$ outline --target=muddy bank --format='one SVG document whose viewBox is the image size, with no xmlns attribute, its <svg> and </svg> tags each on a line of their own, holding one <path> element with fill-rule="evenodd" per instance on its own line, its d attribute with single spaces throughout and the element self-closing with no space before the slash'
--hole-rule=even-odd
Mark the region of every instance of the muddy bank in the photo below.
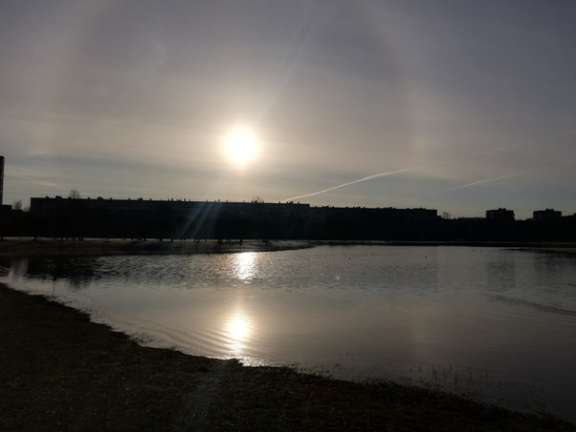
<svg viewBox="0 0 576 432">
<path fill-rule="evenodd" d="M 0 241 L 0 256 L 19 257 L 64 256 L 102 256 L 125 255 L 173 255 L 244 252 L 251 251 L 276 251 L 309 248 L 313 246 L 307 241 L 270 241 L 266 242 L 254 240 L 222 242 L 212 240 L 200 241 L 185 240 L 179 241 L 159 241 L 155 240 L 141 241 L 115 240 L 85 240 L 81 241 L 73 240 L 25 240 L 10 239 Z"/>
<path fill-rule="evenodd" d="M 454 396 L 391 384 L 358 384 L 302 374 L 286 368 L 247 368 L 234 361 L 221 361 L 183 355 L 174 351 L 142 347 L 122 334 L 110 330 L 107 326 L 91 323 L 85 314 L 37 296 L 32 296 L 0 286 L 0 431 L 318 431 L 569 431 L 576 429 L 566 423 L 546 417 L 520 414 L 468 401 Z"/>
</svg>

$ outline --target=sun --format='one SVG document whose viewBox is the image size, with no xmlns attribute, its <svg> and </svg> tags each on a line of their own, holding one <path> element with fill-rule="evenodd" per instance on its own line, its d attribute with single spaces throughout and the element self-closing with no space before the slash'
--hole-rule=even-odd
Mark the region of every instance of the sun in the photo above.
<svg viewBox="0 0 576 432">
<path fill-rule="evenodd" d="M 225 157 L 229 160 L 231 164 L 238 168 L 244 168 L 258 158 L 260 147 L 260 141 L 254 129 L 248 126 L 235 126 L 226 132 L 223 138 L 223 152 Z"/>
</svg>

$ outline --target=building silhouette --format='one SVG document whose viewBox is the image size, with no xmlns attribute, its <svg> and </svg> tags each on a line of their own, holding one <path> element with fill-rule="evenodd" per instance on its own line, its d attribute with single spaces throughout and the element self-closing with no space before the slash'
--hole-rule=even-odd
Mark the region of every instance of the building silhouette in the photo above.
<svg viewBox="0 0 576 432">
<path fill-rule="evenodd" d="M 175 238 L 292 238 L 391 239 L 422 239 L 434 231 L 431 227 L 440 220 L 437 210 L 424 209 L 369 208 L 357 207 L 313 207 L 308 204 L 293 203 L 241 202 L 204 201 L 84 198 L 80 199 L 57 197 L 49 198 L 31 198 L 30 216 L 34 221 L 34 228 L 38 234 L 49 233 L 65 236 L 86 237 Z"/>
<path fill-rule="evenodd" d="M 491 210 L 486 210 L 486 219 L 490 221 L 507 222 L 511 222 L 515 221 L 515 214 L 513 210 L 502 208 Z"/>
<path fill-rule="evenodd" d="M 298 203 L 238 202 L 169 200 L 37 197 L 31 199 L 30 212 L 10 211 L 8 217 L 0 217 L 0 236 L 21 236 L 59 238 L 189 239 L 265 239 L 295 239 L 365 241 L 380 240 L 392 242 L 515 242 L 576 241 L 576 216 L 563 217 L 558 211 L 548 209 L 536 214 L 536 219 L 516 220 L 513 210 L 502 209 L 488 210 L 485 218 L 461 218 L 445 219 L 438 216 L 437 210 L 418 208 L 413 209 L 315 206 Z"/>
<path fill-rule="evenodd" d="M 3 205 L 3 198 L 4 180 L 4 166 L 5 160 L 4 156 L 0 156 L 0 206 Z"/>
<path fill-rule="evenodd" d="M 543 210 L 538 210 L 533 212 L 533 221 L 544 222 L 557 221 L 561 220 L 562 216 L 562 212 L 552 209 L 547 209 Z"/>
<path fill-rule="evenodd" d="M 4 156 L 0 156 L 0 239 L 4 237 L 8 233 L 10 224 L 12 223 L 12 210 L 11 206 L 3 204 L 4 178 L 4 164 L 5 160 Z"/>
</svg>

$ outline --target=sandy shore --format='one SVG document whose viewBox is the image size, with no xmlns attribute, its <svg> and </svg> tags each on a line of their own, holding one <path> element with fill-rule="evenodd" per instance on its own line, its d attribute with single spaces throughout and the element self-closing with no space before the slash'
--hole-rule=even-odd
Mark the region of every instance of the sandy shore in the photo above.
<svg viewBox="0 0 576 432">
<path fill-rule="evenodd" d="M 91 323 L 87 315 L 38 296 L 32 296 L 0 286 L 0 430 L 5 431 L 352 431 L 574 431 L 575 427 L 548 417 L 520 414 L 468 401 L 455 396 L 391 384 L 359 384 L 302 374 L 286 368 L 244 367 L 234 361 L 222 361 L 184 355 L 174 351 L 141 347 L 127 337 L 103 325 Z"/>
<path fill-rule="evenodd" d="M 274 251 L 300 249 L 312 247 L 311 243 L 304 241 L 274 241 L 266 242 L 254 240 L 224 242 L 220 243 L 214 240 L 200 241 L 187 240 L 170 242 L 153 240 L 141 241 L 92 239 L 83 241 L 71 240 L 55 240 L 7 239 L 0 242 L 0 256 L 17 257 L 24 256 L 28 257 L 49 256 L 100 256 L 123 255 L 152 255 L 226 253 L 250 251 Z"/>
</svg>

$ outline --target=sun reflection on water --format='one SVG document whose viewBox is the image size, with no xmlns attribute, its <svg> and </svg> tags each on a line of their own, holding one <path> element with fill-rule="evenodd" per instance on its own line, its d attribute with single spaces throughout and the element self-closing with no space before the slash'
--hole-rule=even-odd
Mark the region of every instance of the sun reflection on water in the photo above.
<svg viewBox="0 0 576 432">
<path fill-rule="evenodd" d="M 244 252 L 233 255 L 233 269 L 234 275 L 239 279 L 243 281 L 247 281 L 254 277 L 257 269 L 256 267 L 258 256 L 258 254 L 254 252 Z"/>
<path fill-rule="evenodd" d="M 231 355 L 236 356 L 241 356 L 245 354 L 247 342 L 249 341 L 254 332 L 254 328 L 251 318 L 242 310 L 236 310 L 226 319 L 224 329 L 227 336 L 228 346 Z"/>
</svg>

